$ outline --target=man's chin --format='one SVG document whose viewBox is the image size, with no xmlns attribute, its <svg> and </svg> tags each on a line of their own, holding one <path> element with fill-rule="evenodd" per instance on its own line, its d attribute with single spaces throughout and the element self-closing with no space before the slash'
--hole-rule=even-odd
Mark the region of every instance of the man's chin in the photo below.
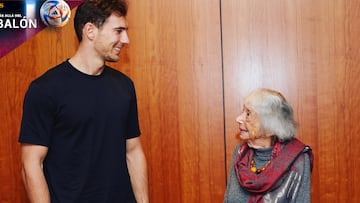
<svg viewBox="0 0 360 203">
<path fill-rule="evenodd" d="M 105 60 L 108 62 L 118 62 L 120 59 L 120 57 L 110 57 Z"/>
</svg>

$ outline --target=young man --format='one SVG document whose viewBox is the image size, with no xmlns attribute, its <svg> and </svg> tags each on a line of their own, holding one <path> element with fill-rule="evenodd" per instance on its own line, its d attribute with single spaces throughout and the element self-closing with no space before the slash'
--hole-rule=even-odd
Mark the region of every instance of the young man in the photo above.
<svg viewBox="0 0 360 203">
<path fill-rule="evenodd" d="M 137 111 L 136 95 L 133 83 L 127 76 L 107 66 L 105 62 L 118 62 L 121 48 L 128 43 L 126 15 L 127 11 L 127 3 L 117 0 L 86 0 L 77 9 L 74 19 L 75 32 L 79 40 L 79 47 L 74 56 L 51 69 L 31 83 L 24 99 L 23 113 L 20 136 L 23 171 L 23 179 L 30 201 L 38 203 L 83 203 L 148 202 L 148 186 L 146 161 L 139 138 L 140 132 Z"/>
</svg>

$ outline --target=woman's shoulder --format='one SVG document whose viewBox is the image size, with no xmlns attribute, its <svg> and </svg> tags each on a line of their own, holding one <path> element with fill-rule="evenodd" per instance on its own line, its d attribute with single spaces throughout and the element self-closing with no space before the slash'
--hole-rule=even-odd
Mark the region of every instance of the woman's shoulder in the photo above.
<svg viewBox="0 0 360 203">
<path fill-rule="evenodd" d="M 312 148 L 307 148 L 305 147 L 303 151 L 299 154 L 294 163 L 294 166 L 297 168 L 303 168 L 307 169 L 304 171 L 309 171 L 310 173 L 312 172 L 313 164 L 313 155 L 311 149 Z"/>
<path fill-rule="evenodd" d="M 245 143 L 241 142 L 237 144 L 236 145 L 234 148 L 233 152 L 233 156 L 236 156 L 238 153 L 241 147 L 241 146 Z"/>
</svg>

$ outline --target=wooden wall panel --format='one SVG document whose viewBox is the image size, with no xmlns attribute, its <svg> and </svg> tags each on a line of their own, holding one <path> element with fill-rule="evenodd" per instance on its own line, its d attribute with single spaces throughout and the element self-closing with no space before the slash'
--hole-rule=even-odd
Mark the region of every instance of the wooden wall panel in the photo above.
<svg viewBox="0 0 360 203">
<path fill-rule="evenodd" d="M 182 0 L 170 1 L 166 0 L 144 1 L 131 1 L 128 14 L 130 43 L 125 57 L 121 69 L 126 69 L 136 83 L 143 139 L 149 162 L 151 202 L 222 202 L 225 184 L 224 139 L 223 129 L 222 92 L 220 18 L 220 6 L 219 1 L 198 0 L 200 1 Z"/>
<path fill-rule="evenodd" d="M 299 138 L 312 146 L 315 156 L 315 163 L 312 179 L 312 202 L 358 202 L 360 197 L 354 186 L 359 182 L 359 161 L 360 151 L 356 145 L 360 140 L 358 123 L 360 116 L 359 76 L 360 44 L 359 2 L 355 0 L 319 1 L 302 0 L 292 1 L 230 0 L 222 1 L 223 42 L 224 52 L 224 89 L 226 124 L 226 144 L 227 164 L 229 164 L 233 147 L 240 141 L 236 138 L 237 126 L 234 120 L 241 110 L 242 98 L 252 89 L 263 86 L 277 89 L 284 93 L 294 108 L 296 117 L 299 123 Z"/>
<path fill-rule="evenodd" d="M 128 19 L 130 44 L 121 54 L 121 62 L 108 64 L 130 76 L 134 81 L 137 92 L 143 144 L 148 159 L 151 202 L 220 202 L 224 196 L 225 176 L 222 90 L 220 24 L 219 1 L 175 1 L 157 0 L 155 1 L 131 1 Z M 1 202 L 27 202 L 20 178 L 19 147 L 17 140 L 21 114 L 22 99 L 30 81 L 54 65 L 59 63 L 72 55 L 77 47 L 72 23 L 63 28 L 53 31 L 45 30 L 2 59 L 1 80 L 7 87 L 7 91 L 2 93 L 1 116 L 5 122 L 1 128 L 6 135 L 2 139 L 0 149 L 1 164 L 0 173 L 1 180 L 6 182 L 6 188 L 1 189 Z"/>
<path fill-rule="evenodd" d="M 355 189 L 359 179 L 360 148 L 356 146 L 360 141 L 360 128 L 358 124 L 360 117 L 360 88 L 360 39 L 360 3 L 356 0 L 321 0 L 317 1 L 303 0 L 286 1 L 236 0 L 173 0 L 131 1 L 128 13 L 130 45 L 121 53 L 121 63 L 109 64 L 132 77 L 136 85 L 143 142 L 149 165 L 150 200 L 157 203 L 168 202 L 222 202 L 229 162 L 233 148 L 240 141 L 236 138 L 237 128 L 235 118 L 241 110 L 242 98 L 251 90 L 257 87 L 264 86 L 280 90 L 294 106 L 295 115 L 300 124 L 299 138 L 312 146 L 315 156 L 315 165 L 312 178 L 312 202 L 360 202 L 360 195 Z M 2 133 L 0 138 L 0 203 L 26 203 L 27 199 L 21 182 L 18 137 L 23 96 L 30 81 L 51 67 L 72 56 L 77 45 L 71 21 L 68 26 L 57 30 L 44 30 L 12 52 L 0 59 L 0 129 Z"/>
</svg>

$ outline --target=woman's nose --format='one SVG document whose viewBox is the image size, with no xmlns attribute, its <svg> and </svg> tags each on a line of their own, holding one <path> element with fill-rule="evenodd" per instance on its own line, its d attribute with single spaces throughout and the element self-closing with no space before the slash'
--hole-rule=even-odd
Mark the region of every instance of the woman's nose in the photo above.
<svg viewBox="0 0 360 203">
<path fill-rule="evenodd" d="M 244 114 L 243 113 L 241 114 L 236 118 L 236 122 L 239 123 L 243 123 L 244 119 L 244 115 L 243 117 Z"/>
</svg>

